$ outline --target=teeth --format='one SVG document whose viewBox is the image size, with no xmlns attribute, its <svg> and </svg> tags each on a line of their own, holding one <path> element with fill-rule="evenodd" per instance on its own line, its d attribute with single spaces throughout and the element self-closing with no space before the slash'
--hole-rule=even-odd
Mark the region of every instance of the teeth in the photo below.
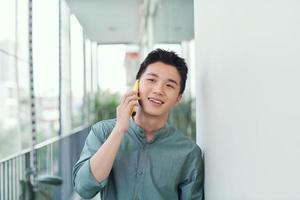
<svg viewBox="0 0 300 200">
<path fill-rule="evenodd" d="M 148 99 L 155 103 L 160 104 L 162 104 L 164 102 L 151 98 Z"/>
</svg>

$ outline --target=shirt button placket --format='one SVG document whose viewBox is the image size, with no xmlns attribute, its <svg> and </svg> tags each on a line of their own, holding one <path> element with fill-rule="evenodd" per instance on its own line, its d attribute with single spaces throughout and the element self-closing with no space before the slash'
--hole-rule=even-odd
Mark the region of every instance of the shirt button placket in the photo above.
<svg viewBox="0 0 300 200">
<path fill-rule="evenodd" d="M 144 176 L 144 172 L 146 165 L 146 161 L 145 146 L 141 146 L 143 147 L 140 150 L 140 157 L 138 165 L 139 168 L 137 172 L 137 183 L 136 194 L 135 199 L 137 199 L 141 200 L 142 198 L 141 196 L 143 192 L 142 190 L 143 188 Z"/>
</svg>

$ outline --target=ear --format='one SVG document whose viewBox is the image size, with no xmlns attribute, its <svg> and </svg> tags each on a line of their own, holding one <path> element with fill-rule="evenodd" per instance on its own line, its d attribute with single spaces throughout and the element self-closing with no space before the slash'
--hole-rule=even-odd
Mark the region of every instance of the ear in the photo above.
<svg viewBox="0 0 300 200">
<path fill-rule="evenodd" d="M 177 106 L 178 102 L 179 104 L 182 98 L 182 94 L 179 94 L 177 98 L 176 104 Z"/>
</svg>

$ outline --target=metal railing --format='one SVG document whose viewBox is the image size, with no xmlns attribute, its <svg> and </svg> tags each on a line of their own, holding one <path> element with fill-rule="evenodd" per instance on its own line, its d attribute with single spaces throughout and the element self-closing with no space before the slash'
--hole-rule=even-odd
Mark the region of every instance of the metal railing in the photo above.
<svg viewBox="0 0 300 200">
<path fill-rule="evenodd" d="M 0 163 L 0 199 L 3 200 L 14 199 L 18 199 L 18 195 L 20 194 L 20 187 L 18 187 L 18 180 L 23 179 L 25 176 L 25 169 L 27 164 L 29 165 L 28 160 L 29 162 L 29 154 L 27 151 L 26 153 L 13 157 L 4 161 Z"/>
<path fill-rule="evenodd" d="M 89 127 L 82 127 L 75 130 L 70 134 L 62 137 L 56 137 L 36 145 L 35 147 L 37 154 L 37 175 L 47 174 L 59 176 L 63 179 L 63 184 L 58 187 L 54 187 L 49 190 L 53 199 L 58 200 L 62 199 L 63 200 L 70 199 L 74 193 L 72 183 L 72 167 L 79 157 L 81 151 L 86 137 L 90 129 Z M 19 181 L 21 180 L 25 180 L 26 170 L 30 169 L 31 155 L 30 157 L 31 149 L 22 152 L 16 155 L 14 155 L 0 161 L 0 200 L 18 200 L 21 194 L 21 187 Z"/>
</svg>

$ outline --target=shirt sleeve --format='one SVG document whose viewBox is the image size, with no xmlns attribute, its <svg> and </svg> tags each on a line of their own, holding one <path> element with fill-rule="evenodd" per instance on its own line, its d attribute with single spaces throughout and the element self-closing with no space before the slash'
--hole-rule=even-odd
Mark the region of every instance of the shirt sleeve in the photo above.
<svg viewBox="0 0 300 200">
<path fill-rule="evenodd" d="M 184 176 L 183 180 L 184 181 L 179 184 L 179 194 L 180 200 L 204 200 L 204 164 L 201 151 L 199 147 L 197 146 L 189 155 L 185 165 Z"/>
<path fill-rule="evenodd" d="M 73 185 L 76 192 L 83 198 L 89 199 L 96 195 L 100 191 L 104 188 L 107 183 L 107 179 L 103 181 L 99 182 L 96 180 L 91 171 L 90 164 L 90 160 L 91 156 L 95 154 L 102 144 L 105 142 L 106 138 L 105 134 L 103 130 L 103 124 L 98 123 L 92 127 L 88 135 L 84 146 L 79 159 L 73 168 Z"/>
</svg>

